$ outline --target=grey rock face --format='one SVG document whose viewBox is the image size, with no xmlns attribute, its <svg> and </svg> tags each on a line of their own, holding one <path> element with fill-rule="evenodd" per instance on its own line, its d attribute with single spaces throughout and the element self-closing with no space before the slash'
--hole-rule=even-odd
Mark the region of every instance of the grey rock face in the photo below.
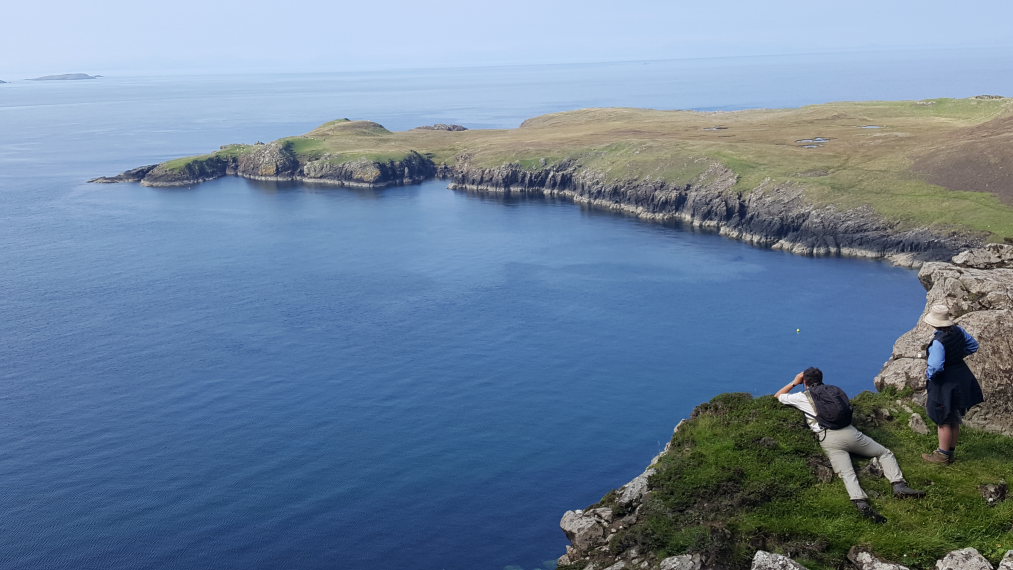
<svg viewBox="0 0 1013 570">
<path fill-rule="evenodd" d="M 154 164 L 143 166 L 128 170 L 118 175 L 110 177 L 100 177 L 89 180 L 88 183 L 109 183 L 132 182 L 139 182 L 158 165 Z"/>
<path fill-rule="evenodd" d="M 955 256 L 952 260 L 954 264 L 965 267 L 981 269 L 991 269 L 1007 267 L 1013 267 L 1013 249 L 1001 244 L 989 244 L 982 247 L 962 252 Z"/>
<path fill-rule="evenodd" d="M 179 168 L 171 168 L 165 163 L 160 164 L 146 173 L 141 181 L 141 185 L 161 187 L 187 186 L 219 178 L 228 174 L 230 170 L 234 168 L 234 160 L 215 156 L 210 156 L 206 158 L 191 161 Z"/>
<path fill-rule="evenodd" d="M 969 425 L 1013 436 L 1013 260 L 1013 245 L 990 244 L 984 247 L 964 252 L 954 257 L 952 263 L 932 262 L 923 264 L 918 277 L 927 291 L 926 313 L 929 306 L 939 303 L 947 305 L 955 316 L 957 323 L 978 339 L 981 347 L 978 353 L 965 359 L 981 383 L 986 401 L 972 409 L 964 419 Z M 924 397 L 925 384 L 926 350 L 934 330 L 919 318 L 916 326 L 897 340 L 890 359 L 875 380 L 877 388 L 894 387 L 901 389 L 909 387 L 916 391 L 916 397 Z"/>
<path fill-rule="evenodd" d="M 567 511 L 561 520 L 560 526 L 576 550 L 581 553 L 586 553 L 601 544 L 607 533 L 606 529 L 612 521 L 612 510 L 605 508 L 599 508 L 586 511 L 581 510 Z"/>
<path fill-rule="evenodd" d="M 807 570 L 805 567 L 785 556 L 760 550 L 755 553 L 750 570 Z"/>
<path fill-rule="evenodd" d="M 433 163 L 418 153 L 412 152 L 402 160 L 382 162 L 364 159 L 347 162 L 325 155 L 317 160 L 307 162 L 302 168 L 302 179 L 320 182 L 329 182 L 349 186 L 382 187 L 394 185 L 419 183 L 436 175 Z"/>
<path fill-rule="evenodd" d="M 256 149 L 250 153 L 241 155 L 238 159 L 235 169 L 237 174 L 241 176 L 254 179 L 285 180 L 290 180 L 297 176 L 300 165 L 288 145 L 274 142 L 266 145 L 256 145 Z"/>
<path fill-rule="evenodd" d="M 628 506 L 640 503 L 647 491 L 648 485 L 648 480 L 656 471 L 652 468 L 648 468 L 645 472 L 632 480 L 620 489 L 618 500 L 619 504 L 624 506 Z"/>
<path fill-rule="evenodd" d="M 992 566 L 975 548 L 967 548 L 951 552 L 942 559 L 938 561 L 935 566 L 935 570 L 993 570 Z"/>
<path fill-rule="evenodd" d="M 831 206 L 815 206 L 805 198 L 804 189 L 798 186 L 763 184 L 747 193 L 735 190 L 736 174 L 720 164 L 712 164 L 695 182 L 684 187 L 674 186 L 660 180 L 612 181 L 603 173 L 581 169 L 570 163 L 550 165 L 538 170 L 528 170 L 514 164 L 495 168 L 472 168 L 465 158 L 452 169 L 452 189 L 520 195 L 554 196 L 605 209 L 620 211 L 653 221 L 680 221 L 696 227 L 714 230 L 726 236 L 760 246 L 789 251 L 800 255 L 861 257 L 887 259 L 899 265 L 917 266 L 925 261 L 944 259 L 979 242 L 971 238 L 938 234 L 926 229 L 902 229 L 885 221 L 869 208 L 844 210 Z"/>
<path fill-rule="evenodd" d="M 696 554 L 685 554 L 666 558 L 661 561 L 659 566 L 659 570 L 701 570 L 703 565 L 700 555 Z"/>
<path fill-rule="evenodd" d="M 1013 550 L 1009 550 L 1005 555 L 998 565 L 997 570 L 1013 570 Z"/>
</svg>

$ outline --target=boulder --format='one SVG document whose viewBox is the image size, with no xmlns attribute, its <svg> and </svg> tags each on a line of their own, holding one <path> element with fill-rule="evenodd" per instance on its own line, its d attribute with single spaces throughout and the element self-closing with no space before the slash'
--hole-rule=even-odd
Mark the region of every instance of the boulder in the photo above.
<svg viewBox="0 0 1013 570">
<path fill-rule="evenodd" d="M 927 435 L 929 432 L 929 428 L 920 414 L 914 413 L 909 417 L 908 425 L 911 430 L 922 435 Z"/>
<path fill-rule="evenodd" d="M 662 560 L 659 566 L 659 570 L 702 570 L 702 560 L 700 554 L 683 554 L 666 558 Z"/>
<path fill-rule="evenodd" d="M 640 475 L 629 482 L 621 488 L 617 500 L 620 505 L 628 507 L 632 505 L 639 505 L 647 491 L 648 487 L 648 480 L 655 472 L 654 468 L 649 468 Z"/>
<path fill-rule="evenodd" d="M 1013 570 L 1013 550 L 1009 550 L 1005 555 L 998 565 L 997 570 Z"/>
<path fill-rule="evenodd" d="M 607 508 L 599 508 L 586 511 L 581 510 L 567 511 L 561 519 L 560 526 L 574 547 L 579 552 L 586 553 L 602 543 L 606 536 L 606 528 L 612 521 L 612 510 Z M 568 551 L 568 555 L 573 556 Z"/>
<path fill-rule="evenodd" d="M 875 556 L 869 549 L 864 547 L 854 546 L 849 551 L 847 555 L 848 559 L 853 563 L 858 570 L 911 570 L 907 567 L 902 565 L 884 561 Z"/>
<path fill-rule="evenodd" d="M 942 559 L 938 561 L 935 566 L 935 570 L 993 570 L 992 566 L 975 548 L 964 548 L 964 549 L 953 551 L 949 553 Z"/>
<path fill-rule="evenodd" d="M 754 556 L 752 561 L 751 570 L 807 570 L 806 568 L 786 556 L 759 550 Z"/>
</svg>

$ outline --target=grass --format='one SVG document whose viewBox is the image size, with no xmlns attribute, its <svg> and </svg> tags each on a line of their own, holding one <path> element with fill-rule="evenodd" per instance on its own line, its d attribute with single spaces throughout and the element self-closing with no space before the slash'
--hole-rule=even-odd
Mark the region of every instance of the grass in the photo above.
<svg viewBox="0 0 1013 570">
<path fill-rule="evenodd" d="M 160 165 L 167 170 L 176 171 L 180 171 L 187 167 L 189 164 L 207 159 L 211 157 L 211 154 L 204 154 L 206 155 L 201 155 L 179 158 L 164 162 Z"/>
<path fill-rule="evenodd" d="M 876 509 L 890 520 L 879 526 L 859 516 L 839 479 L 820 484 L 810 465 L 824 456 L 803 422 L 802 414 L 768 396 L 754 399 L 747 394 L 724 394 L 698 408 L 692 420 L 684 424 L 673 438 L 670 452 L 659 461 L 656 474 L 650 479 L 651 493 L 636 524 L 620 532 L 614 544 L 656 553 L 661 558 L 690 551 L 708 553 L 730 568 L 748 568 L 752 554 L 760 548 L 789 555 L 812 570 L 838 568 L 846 565 L 846 554 L 851 545 L 867 545 L 880 557 L 916 568 L 929 568 L 949 551 L 971 546 L 996 563 L 1013 545 L 1013 500 L 989 508 L 978 491 L 978 485 L 1010 479 L 1013 439 L 965 428 L 958 451 L 959 459 L 952 467 L 924 463 L 918 455 L 935 447 L 935 434 L 919 435 L 906 427 L 911 414 L 898 404 L 896 394 L 864 392 L 854 399 L 857 427 L 895 453 L 910 485 L 929 491 L 925 500 L 894 500 L 890 485 L 883 477 L 859 476 Z M 855 459 L 858 469 L 868 461 Z M 602 503 L 607 505 L 615 494 L 608 495 Z"/>
<path fill-rule="evenodd" d="M 958 152 L 979 152 L 979 147 L 961 146 L 960 142 L 980 143 L 983 134 L 973 128 L 1013 116 L 1013 99 L 969 99 L 836 103 L 791 109 L 720 112 L 661 111 L 638 109 L 586 109 L 535 117 L 516 129 L 459 131 L 412 130 L 393 133 L 375 122 L 343 119 L 327 123 L 304 135 L 281 139 L 302 161 L 315 160 L 327 154 L 336 160 L 389 159 L 417 151 L 438 163 L 463 163 L 476 168 L 513 167 L 531 171 L 562 166 L 596 172 L 604 182 L 618 183 L 651 179 L 679 185 L 704 183 L 700 178 L 714 164 L 724 165 L 738 176 L 734 189 L 746 194 L 764 183 L 797 184 L 814 203 L 850 208 L 867 205 L 888 219 L 909 227 L 920 226 L 985 233 L 993 242 L 1013 238 L 1013 203 L 1004 202 L 991 191 L 1007 185 L 999 173 L 989 187 L 953 189 L 934 184 L 912 170 L 918 160 L 941 150 Z M 994 140 L 996 174 L 1013 152 L 1003 140 Z M 798 141 L 818 137 L 831 139 L 818 148 L 805 148 Z M 249 146 L 223 149 L 219 154 L 249 152 Z M 996 127 L 991 132 L 1006 133 L 1008 129 Z"/>
</svg>

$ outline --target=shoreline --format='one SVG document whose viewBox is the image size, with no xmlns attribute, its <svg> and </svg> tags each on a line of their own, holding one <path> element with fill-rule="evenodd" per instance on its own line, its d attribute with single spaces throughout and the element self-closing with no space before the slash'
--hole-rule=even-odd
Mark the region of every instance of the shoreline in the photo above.
<svg viewBox="0 0 1013 570">
<path fill-rule="evenodd" d="M 511 165 L 492 169 L 472 168 L 465 164 L 451 166 L 424 159 L 406 165 L 395 161 L 383 166 L 384 174 L 396 173 L 402 176 L 381 176 L 373 180 L 331 176 L 308 177 L 300 174 L 263 174 L 232 161 L 216 161 L 212 169 L 198 168 L 172 176 L 150 177 L 159 165 L 139 167 L 115 176 L 88 180 L 95 183 L 137 182 L 146 187 L 188 187 L 230 175 L 260 181 L 290 182 L 374 190 L 416 184 L 435 179 L 448 180 L 448 189 L 487 195 L 519 195 L 557 198 L 581 206 L 628 215 L 650 223 L 679 223 L 755 246 L 810 257 L 843 257 L 884 261 L 900 267 L 919 269 L 925 262 L 947 260 L 958 252 L 983 245 L 984 241 L 971 235 L 956 233 L 944 234 L 928 228 L 899 228 L 867 208 L 844 210 L 829 206 L 818 206 L 805 200 L 803 188 L 766 182 L 748 192 L 735 191 L 736 174 L 724 167 L 712 167 L 699 177 L 699 183 L 679 187 L 660 181 L 605 181 L 602 173 L 574 168 L 527 171 Z"/>
</svg>

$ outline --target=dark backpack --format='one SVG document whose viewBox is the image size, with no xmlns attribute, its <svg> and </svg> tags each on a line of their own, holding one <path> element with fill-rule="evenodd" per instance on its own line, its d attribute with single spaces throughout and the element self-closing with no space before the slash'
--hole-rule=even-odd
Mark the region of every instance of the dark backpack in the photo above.
<svg viewBox="0 0 1013 570">
<path fill-rule="evenodd" d="M 807 388 L 806 393 L 816 411 L 816 420 L 820 427 L 831 430 L 841 429 L 850 426 L 852 422 L 853 412 L 850 401 L 846 393 L 838 387 L 831 385 L 821 384 Z"/>
</svg>

